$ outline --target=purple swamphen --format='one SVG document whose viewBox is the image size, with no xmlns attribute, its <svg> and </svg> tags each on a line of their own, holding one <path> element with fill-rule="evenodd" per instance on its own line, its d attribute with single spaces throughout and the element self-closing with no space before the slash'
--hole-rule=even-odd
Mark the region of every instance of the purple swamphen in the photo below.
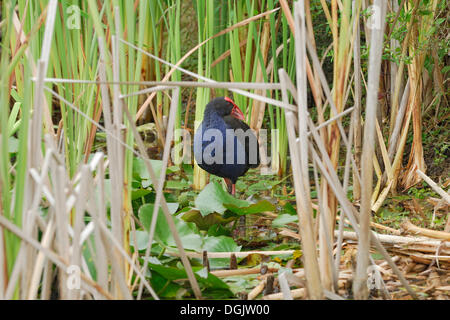
<svg viewBox="0 0 450 320">
<path fill-rule="evenodd" d="M 194 155 L 199 167 L 211 174 L 224 178 L 230 193 L 235 196 L 235 184 L 239 177 L 244 175 L 249 169 L 258 167 L 260 163 L 259 148 L 258 140 L 253 132 L 250 128 L 244 121 L 244 115 L 237 105 L 229 97 L 219 97 L 210 101 L 205 108 L 203 121 L 198 128 L 194 137 Z"/>
</svg>

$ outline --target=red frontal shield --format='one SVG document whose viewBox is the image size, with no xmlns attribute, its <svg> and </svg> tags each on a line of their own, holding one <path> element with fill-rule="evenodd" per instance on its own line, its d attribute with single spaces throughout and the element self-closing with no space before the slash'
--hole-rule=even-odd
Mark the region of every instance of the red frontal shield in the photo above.
<svg viewBox="0 0 450 320">
<path fill-rule="evenodd" d="M 231 112 L 231 115 L 237 119 L 242 120 L 240 121 L 245 121 L 244 115 L 240 109 L 234 102 L 234 101 L 227 97 L 225 97 L 225 100 L 233 105 L 233 108 Z"/>
</svg>

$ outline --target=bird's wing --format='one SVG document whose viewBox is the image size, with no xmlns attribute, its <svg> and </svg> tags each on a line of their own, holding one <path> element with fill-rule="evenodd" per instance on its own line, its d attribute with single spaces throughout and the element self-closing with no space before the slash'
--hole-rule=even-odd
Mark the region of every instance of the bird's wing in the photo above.
<svg viewBox="0 0 450 320">
<path fill-rule="evenodd" d="M 249 168 L 255 168 L 259 166 L 260 162 L 259 145 L 258 140 L 253 132 L 248 125 L 244 122 L 230 115 L 228 115 L 223 117 L 225 124 L 226 122 L 227 129 L 233 129 L 235 130 L 242 129 L 244 134 L 236 134 L 237 140 L 245 149 L 246 154 L 250 161 L 253 155 L 249 153 L 254 151 L 256 147 L 256 163 L 250 164 L 249 162 Z"/>
</svg>

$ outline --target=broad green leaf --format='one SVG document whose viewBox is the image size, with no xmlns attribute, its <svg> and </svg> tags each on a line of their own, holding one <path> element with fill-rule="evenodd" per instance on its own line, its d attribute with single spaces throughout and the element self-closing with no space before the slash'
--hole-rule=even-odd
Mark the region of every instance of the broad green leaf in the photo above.
<svg viewBox="0 0 450 320">
<path fill-rule="evenodd" d="M 194 273 L 195 271 L 195 276 L 201 286 L 205 288 L 224 289 L 229 291 L 228 285 L 217 277 L 209 273 L 206 278 L 202 271 L 203 267 L 193 267 Z M 158 273 L 165 278 L 172 281 L 182 279 L 187 279 L 187 275 L 185 270 L 173 267 L 171 267 L 149 263 L 149 268 L 153 271 Z M 200 275 L 197 273 L 200 272 Z"/>
<path fill-rule="evenodd" d="M 272 226 L 276 228 L 285 226 L 286 225 L 289 223 L 298 222 L 298 217 L 293 215 L 287 214 L 282 214 L 280 215 L 272 221 Z"/>
<path fill-rule="evenodd" d="M 246 206 L 241 206 L 239 207 L 233 204 L 225 204 L 224 206 L 231 211 L 236 214 L 241 215 L 254 214 L 266 211 L 273 211 L 275 210 L 275 206 L 267 200 L 263 200 L 258 202 L 257 203 Z"/>
<path fill-rule="evenodd" d="M 203 251 L 204 250 L 212 252 L 233 252 L 240 251 L 242 246 L 238 246 L 234 240 L 230 237 L 222 236 L 218 236 L 214 237 L 208 236 L 205 240 L 203 247 Z"/>
<path fill-rule="evenodd" d="M 147 169 L 144 160 L 143 160 L 139 158 L 134 158 L 133 161 L 133 174 L 134 178 L 144 181 L 147 181 L 150 185 L 151 183 L 150 175 Z M 155 173 L 157 179 L 159 178 L 162 166 L 162 161 L 160 160 L 150 160 L 153 170 Z M 143 186 L 145 187 L 148 185 L 144 186 L 144 183 Z"/>
<path fill-rule="evenodd" d="M 212 226 L 218 224 L 225 224 L 234 220 L 236 220 L 236 217 L 230 217 L 226 219 L 221 215 L 217 213 L 212 213 L 205 216 L 202 216 L 199 210 L 195 209 L 191 209 L 182 215 L 182 219 L 187 222 L 191 222 L 195 223 L 200 230 L 208 230 Z"/>
<path fill-rule="evenodd" d="M 130 243 L 130 245 L 134 247 L 135 251 L 145 250 L 146 249 L 149 237 L 149 233 L 147 231 L 137 230 L 136 231 L 136 237 L 137 249 L 135 246 L 135 242 L 133 236 L 131 236 Z"/>
<path fill-rule="evenodd" d="M 238 252 L 241 250 L 241 246 L 238 246 L 234 240 L 230 237 L 223 236 L 219 236 L 213 237 L 209 236 L 204 240 L 203 250 L 210 252 Z M 229 258 L 209 258 L 210 267 L 215 268 L 221 268 L 229 266 L 230 262 Z"/>
<path fill-rule="evenodd" d="M 202 239 L 194 223 L 186 223 L 186 222 L 177 217 L 172 217 L 182 242 L 185 249 L 200 250 L 202 243 Z M 155 240 L 162 242 L 166 246 L 176 247 L 176 245 L 167 222 L 161 208 L 159 210 L 158 217 L 155 229 Z M 138 214 L 141 221 L 147 231 L 149 230 L 153 216 L 154 204 L 146 204 L 140 207 Z M 168 203 L 171 214 L 175 213 L 178 207 L 178 203 Z"/>
<path fill-rule="evenodd" d="M 297 212 L 295 208 L 288 202 L 289 203 L 287 203 L 283 206 L 284 212 L 286 212 L 288 214 L 293 215 L 297 215 Z"/>
<path fill-rule="evenodd" d="M 222 214 L 228 209 L 223 204 L 232 204 L 238 207 L 244 206 L 248 206 L 248 202 L 241 200 L 235 198 L 223 189 L 221 185 L 215 182 L 212 182 L 206 186 L 198 196 L 195 201 L 195 205 L 200 211 L 203 216 L 207 215 L 214 212 Z"/>
<path fill-rule="evenodd" d="M 132 200 L 135 200 L 139 198 L 143 197 L 152 192 L 151 188 L 147 189 L 143 189 L 139 188 L 140 189 L 133 189 L 131 195 L 132 193 Z"/>
<path fill-rule="evenodd" d="M 157 293 L 159 297 L 168 298 L 176 298 L 179 292 L 182 288 L 180 285 L 168 279 L 156 272 L 154 272 L 150 280 L 150 283 L 152 287 Z"/>
<path fill-rule="evenodd" d="M 213 225 L 208 229 L 207 234 L 209 236 L 231 236 L 231 231 L 230 229 L 225 227 L 220 224 L 215 224 L 217 225 Z"/>
<path fill-rule="evenodd" d="M 204 217 L 212 213 L 224 214 L 228 208 L 233 213 L 239 215 L 253 214 L 265 211 L 272 211 L 276 209 L 269 201 L 263 200 L 257 203 L 253 204 L 247 201 L 238 199 L 234 197 L 224 190 L 221 185 L 213 181 L 212 183 L 208 184 L 198 196 L 195 202 L 196 207 Z M 229 218 L 226 215 L 225 218 Z"/>
<path fill-rule="evenodd" d="M 183 190 L 188 188 L 190 184 L 189 183 L 189 182 L 183 179 L 184 180 L 168 180 L 166 184 L 166 188 L 168 189 Z"/>
</svg>

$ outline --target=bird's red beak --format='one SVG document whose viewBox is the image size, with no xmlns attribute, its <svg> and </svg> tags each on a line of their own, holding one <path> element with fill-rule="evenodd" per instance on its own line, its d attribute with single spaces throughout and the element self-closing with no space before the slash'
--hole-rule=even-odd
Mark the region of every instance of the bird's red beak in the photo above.
<svg viewBox="0 0 450 320">
<path fill-rule="evenodd" d="M 233 108 L 231 112 L 231 115 L 237 119 L 242 120 L 240 121 L 245 121 L 244 115 L 240 109 L 234 102 L 234 101 L 227 97 L 224 99 L 229 102 L 233 105 Z"/>
</svg>

